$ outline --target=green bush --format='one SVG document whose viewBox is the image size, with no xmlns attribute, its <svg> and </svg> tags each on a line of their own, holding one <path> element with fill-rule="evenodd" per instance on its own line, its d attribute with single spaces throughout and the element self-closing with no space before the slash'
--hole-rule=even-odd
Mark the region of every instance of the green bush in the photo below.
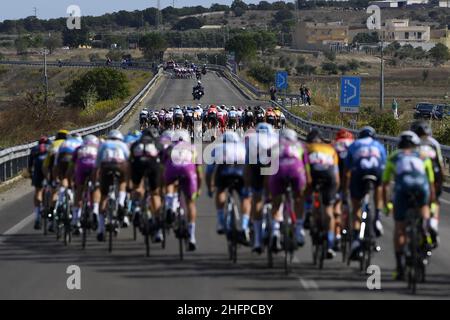
<svg viewBox="0 0 450 320">
<path fill-rule="evenodd" d="M 332 74 L 338 74 L 338 67 L 335 63 L 331 62 L 326 62 L 321 65 L 322 70 L 326 72 L 331 75 Z"/>
<path fill-rule="evenodd" d="M 94 90 L 98 101 L 117 99 L 122 99 L 128 96 L 130 94 L 128 78 L 120 71 L 108 68 L 98 68 L 87 72 L 73 81 L 66 89 L 66 95 L 64 99 L 64 104 L 70 106 L 86 108 L 87 107 L 86 102 L 88 100 L 92 102 L 90 96 L 94 95 Z"/>
<path fill-rule="evenodd" d="M 122 104 L 120 99 L 112 99 L 114 100 L 109 100 L 97 102 L 90 107 L 85 109 L 84 110 L 80 112 L 80 117 L 83 119 L 90 119 L 107 116 L 109 113 L 114 111 L 118 109 Z"/>
<path fill-rule="evenodd" d="M 305 65 L 300 65 L 296 67 L 297 74 L 302 75 L 308 75 L 315 74 L 316 72 L 316 67 L 308 64 L 303 64 Z"/>
<path fill-rule="evenodd" d="M 395 120 L 391 112 L 379 112 L 372 115 L 368 123 L 368 125 L 372 126 L 377 132 L 379 134 L 395 136 L 400 133 L 400 129 L 399 122 Z"/>
<path fill-rule="evenodd" d="M 264 84 L 268 84 L 274 81 L 274 78 L 275 70 L 271 68 L 272 67 L 265 65 L 259 64 L 257 65 L 252 65 L 249 70 L 249 75 L 259 82 Z"/>
<path fill-rule="evenodd" d="M 327 59 L 331 61 L 335 61 L 336 59 L 336 53 L 332 51 L 324 51 L 324 55 Z"/>
<path fill-rule="evenodd" d="M 353 59 L 347 63 L 347 65 L 349 69 L 350 70 L 355 71 L 359 68 L 359 64 L 360 65 L 358 61 L 354 59 Z"/>
</svg>

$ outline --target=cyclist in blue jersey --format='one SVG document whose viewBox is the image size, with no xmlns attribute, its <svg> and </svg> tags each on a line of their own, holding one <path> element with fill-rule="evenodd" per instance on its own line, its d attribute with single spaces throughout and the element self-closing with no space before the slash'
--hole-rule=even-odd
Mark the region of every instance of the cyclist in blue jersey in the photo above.
<svg viewBox="0 0 450 320">
<path fill-rule="evenodd" d="M 129 131 L 127 135 L 125 136 L 124 141 L 128 146 L 129 147 L 131 147 L 132 144 L 139 140 L 142 136 L 142 132 L 138 130 L 133 130 L 135 131 Z"/>
<path fill-rule="evenodd" d="M 369 175 L 376 177 L 375 186 L 375 213 L 373 229 L 377 238 L 383 234 L 383 228 L 381 222 L 381 214 L 383 206 L 382 199 L 382 175 L 386 162 L 387 157 L 385 148 L 380 142 L 376 140 L 376 133 L 374 128 L 368 126 L 361 129 L 357 140 L 349 147 L 347 157 L 345 161 L 346 175 L 346 190 L 350 189 L 350 194 L 352 199 L 353 217 L 353 240 L 351 248 L 351 259 L 357 258 L 361 243 L 359 237 L 361 218 L 361 201 L 364 196 L 363 177 Z"/>
<path fill-rule="evenodd" d="M 124 216 L 124 211 L 126 195 L 126 187 L 129 175 L 129 165 L 128 160 L 130 156 L 130 152 L 128 146 L 123 142 L 124 138 L 121 132 L 117 130 L 112 130 L 108 135 L 107 140 L 100 146 L 97 157 L 96 166 L 97 170 L 96 175 L 97 179 L 100 183 L 101 198 L 100 207 L 99 225 L 97 232 L 97 241 L 105 241 L 104 233 L 105 231 L 105 216 L 107 204 L 109 188 L 113 183 L 113 176 L 108 173 L 111 172 L 117 172 L 119 175 L 119 217 L 124 223 L 124 220 L 128 220 L 128 217 Z M 125 221 L 125 227 L 129 222 Z"/>
<path fill-rule="evenodd" d="M 239 135 L 234 132 L 226 132 L 222 137 L 222 142 L 216 145 L 212 152 L 212 157 L 213 163 L 208 164 L 206 171 L 206 181 L 208 189 L 208 194 L 211 198 L 214 192 L 216 192 L 215 200 L 217 211 L 217 234 L 223 234 L 227 228 L 225 222 L 226 220 L 225 213 L 226 191 L 229 186 L 233 184 L 241 200 L 241 210 L 242 216 L 241 223 L 241 227 L 244 243 L 248 243 L 250 235 L 249 229 L 251 201 L 248 189 L 244 187 L 244 177 L 243 179 L 246 150 L 244 144 L 240 139 Z"/>
</svg>

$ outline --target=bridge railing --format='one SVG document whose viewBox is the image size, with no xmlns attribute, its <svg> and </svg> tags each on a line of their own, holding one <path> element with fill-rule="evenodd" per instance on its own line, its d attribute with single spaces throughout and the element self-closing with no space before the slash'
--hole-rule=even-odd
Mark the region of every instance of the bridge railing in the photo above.
<svg viewBox="0 0 450 320">
<path fill-rule="evenodd" d="M 21 171 L 27 167 L 29 156 L 32 148 L 37 145 L 37 142 L 33 142 L 5 149 L 0 151 L 0 182 L 6 181 L 18 175 Z M 70 133 L 78 133 L 84 136 L 89 134 L 102 135 L 120 126 L 124 118 L 134 107 L 143 96 L 155 83 L 162 74 L 162 69 L 160 69 L 145 86 L 132 99 L 114 118 L 108 121 L 87 127 L 74 130 Z M 52 140 L 55 137 L 51 137 Z"/>
</svg>

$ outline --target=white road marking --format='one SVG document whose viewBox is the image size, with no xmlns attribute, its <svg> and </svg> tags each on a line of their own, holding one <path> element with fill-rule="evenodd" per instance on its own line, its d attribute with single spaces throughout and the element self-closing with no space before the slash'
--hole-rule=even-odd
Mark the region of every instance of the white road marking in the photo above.
<svg viewBox="0 0 450 320">
<path fill-rule="evenodd" d="M 34 213 L 28 216 L 12 227 L 2 234 L 2 238 L 0 238 L 0 244 L 2 244 L 6 239 L 6 237 L 4 236 L 13 235 L 17 233 L 24 228 L 34 220 Z"/>
<path fill-rule="evenodd" d="M 307 290 L 317 290 L 320 288 L 314 280 L 306 280 L 300 277 L 299 280 L 303 288 Z"/>
</svg>

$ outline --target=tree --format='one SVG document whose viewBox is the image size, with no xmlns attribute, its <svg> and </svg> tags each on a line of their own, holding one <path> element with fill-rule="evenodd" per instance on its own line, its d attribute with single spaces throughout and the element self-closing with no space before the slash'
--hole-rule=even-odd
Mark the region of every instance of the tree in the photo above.
<svg viewBox="0 0 450 320">
<path fill-rule="evenodd" d="M 229 40 L 226 44 L 225 49 L 228 51 L 236 52 L 235 53 L 236 62 L 239 63 L 244 60 L 249 60 L 256 55 L 257 45 L 256 41 L 255 41 L 253 36 L 249 33 L 240 33 L 235 36 Z"/>
<path fill-rule="evenodd" d="M 336 59 L 336 53 L 332 51 L 328 50 L 327 50 L 323 52 L 324 56 L 329 60 L 331 61 L 335 61 Z"/>
<path fill-rule="evenodd" d="M 257 49 L 262 51 L 263 55 L 264 54 L 266 50 L 270 50 L 275 48 L 277 41 L 276 36 L 274 33 L 266 31 L 260 31 L 262 32 L 257 32 L 253 33 L 254 40 L 255 40 L 257 45 Z"/>
<path fill-rule="evenodd" d="M 66 46 L 73 47 L 71 48 L 76 48 L 83 45 L 87 45 L 90 43 L 89 36 L 89 31 L 85 27 L 79 30 L 75 29 L 74 30 L 64 29 L 63 34 L 63 44 Z"/>
<path fill-rule="evenodd" d="M 26 52 L 29 47 L 29 40 L 24 37 L 20 37 L 15 40 L 15 49 L 16 47 L 17 54 L 21 54 L 26 53 Z"/>
<path fill-rule="evenodd" d="M 147 34 L 143 37 L 141 39 L 139 43 L 140 49 L 144 53 L 144 57 L 148 60 L 152 61 L 157 60 L 161 60 L 165 51 L 167 48 L 167 43 L 163 36 L 158 33 L 153 32 Z"/>
<path fill-rule="evenodd" d="M 247 9 L 248 11 L 248 6 L 241 0 L 234 0 L 230 7 L 233 12 L 236 16 L 241 16 Z"/>
<path fill-rule="evenodd" d="M 272 5 L 269 2 L 265 1 L 260 1 L 258 5 L 257 6 L 257 10 L 261 10 L 265 11 L 270 10 L 272 9 Z"/>
<path fill-rule="evenodd" d="M 437 43 L 429 52 L 430 57 L 434 60 L 436 64 L 441 64 L 446 61 L 450 60 L 450 53 L 448 49 L 445 45 L 441 43 Z"/>
<path fill-rule="evenodd" d="M 174 30 L 184 31 L 186 30 L 195 29 L 199 29 L 202 27 L 203 23 L 201 20 L 195 17 L 188 17 L 178 21 L 173 27 Z"/>
<path fill-rule="evenodd" d="M 266 84 L 268 84 L 274 81 L 275 71 L 274 69 L 273 69 L 269 66 L 261 64 L 254 64 L 249 70 L 249 75 L 261 83 Z"/>
<path fill-rule="evenodd" d="M 76 79 L 65 89 L 66 95 L 64 99 L 64 104 L 75 107 L 86 107 L 86 103 L 92 103 L 93 97 L 101 101 L 119 98 L 122 99 L 129 95 L 129 85 L 127 77 L 120 71 L 109 68 L 98 68 L 88 72 Z"/>
<path fill-rule="evenodd" d="M 293 12 L 288 9 L 283 9 L 278 11 L 277 11 L 274 16 L 274 19 L 276 23 L 282 23 L 287 20 L 292 20 L 294 17 Z"/>
<path fill-rule="evenodd" d="M 52 35 L 52 36 L 46 39 L 44 43 L 47 49 L 49 49 L 50 53 L 51 55 L 55 49 L 61 47 L 62 47 L 62 39 L 60 35 Z"/>
<path fill-rule="evenodd" d="M 323 71 L 324 71 L 331 75 L 332 74 L 338 74 L 338 67 L 335 63 L 331 62 L 326 62 L 328 63 L 322 63 L 321 67 Z"/>
<path fill-rule="evenodd" d="M 359 33 L 355 35 L 352 41 L 353 44 L 358 43 L 378 43 L 379 41 L 379 37 L 377 32 L 372 32 L 374 33 Z"/>
<path fill-rule="evenodd" d="M 302 75 L 309 75 L 317 73 L 316 72 L 316 67 L 308 64 L 303 64 L 305 65 L 300 65 L 296 67 L 297 74 Z"/>
</svg>

